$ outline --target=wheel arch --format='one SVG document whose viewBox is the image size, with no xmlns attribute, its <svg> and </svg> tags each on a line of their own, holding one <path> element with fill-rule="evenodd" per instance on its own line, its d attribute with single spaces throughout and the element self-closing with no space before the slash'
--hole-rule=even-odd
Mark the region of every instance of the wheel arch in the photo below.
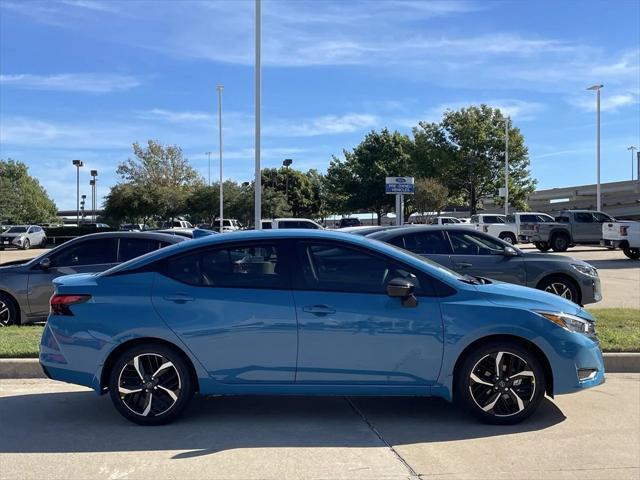
<svg viewBox="0 0 640 480">
<path fill-rule="evenodd" d="M 578 282 L 574 278 L 569 275 L 565 273 L 551 273 L 541 278 L 537 283 L 535 288 L 540 290 L 540 287 L 543 283 L 552 279 L 559 279 L 569 281 L 573 285 L 576 290 L 578 298 L 577 298 L 575 303 L 581 305 L 582 299 L 582 290 Z"/>
<path fill-rule="evenodd" d="M 108 387 L 109 377 L 115 361 L 121 353 L 129 349 L 142 344 L 158 344 L 171 349 L 183 358 L 189 369 L 190 375 L 196 392 L 200 391 L 199 383 L 199 379 L 192 361 L 185 351 L 175 344 L 169 341 L 155 337 L 141 337 L 129 340 L 120 344 L 109 353 L 103 365 L 100 375 L 100 393 L 104 393 Z"/>
<path fill-rule="evenodd" d="M 482 337 L 474 341 L 465 347 L 456 360 L 453 371 L 453 391 L 452 393 L 454 400 L 456 396 L 455 388 L 460 369 L 466 358 L 470 353 L 482 345 L 495 342 L 506 341 L 517 343 L 523 347 L 531 350 L 541 363 L 543 367 L 546 381 L 545 391 L 548 396 L 553 397 L 553 384 L 554 382 L 552 369 L 548 359 L 544 352 L 534 343 L 527 339 L 516 335 L 506 334 L 495 334 Z"/>
</svg>

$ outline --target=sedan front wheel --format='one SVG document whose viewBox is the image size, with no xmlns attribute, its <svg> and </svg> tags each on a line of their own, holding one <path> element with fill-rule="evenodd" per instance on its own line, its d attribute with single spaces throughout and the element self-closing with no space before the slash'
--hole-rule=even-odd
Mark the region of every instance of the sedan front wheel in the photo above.
<svg viewBox="0 0 640 480">
<path fill-rule="evenodd" d="M 506 342 L 499 342 L 484 345 L 476 349 L 467 356 L 461 368 L 456 374 L 455 398 L 465 409 L 484 422 L 495 424 L 513 424 L 522 421 L 537 409 L 544 396 L 546 385 L 544 371 L 540 362 L 532 351 L 516 343 Z"/>
</svg>

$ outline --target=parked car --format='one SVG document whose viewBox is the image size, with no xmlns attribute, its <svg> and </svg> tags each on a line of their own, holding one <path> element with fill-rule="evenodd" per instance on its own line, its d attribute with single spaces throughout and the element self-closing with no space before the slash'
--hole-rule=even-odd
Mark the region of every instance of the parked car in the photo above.
<svg viewBox="0 0 640 480">
<path fill-rule="evenodd" d="M 516 285 L 478 281 L 391 246 L 354 235 L 326 231 L 274 230 L 218 235 L 169 247 L 98 274 L 58 278 L 40 348 L 40 362 L 48 378 L 91 387 L 98 393 L 108 392 L 117 410 L 127 419 L 146 426 L 169 422 L 184 411 L 196 391 L 205 395 L 433 395 L 457 401 L 480 419 L 499 424 L 515 423 L 531 415 L 544 397 L 579 391 L 604 382 L 604 365 L 591 314 L 580 307 L 557 296 Z"/>
<path fill-rule="evenodd" d="M 148 230 L 147 226 L 143 224 L 137 224 L 125 223 L 127 224 L 122 224 L 119 226 L 119 230 L 122 231 L 143 231 Z"/>
<path fill-rule="evenodd" d="M 554 222 L 554 218 L 544 213 L 526 212 L 516 212 L 505 217 L 505 223 L 490 223 L 482 225 L 478 230 L 487 233 L 503 240 L 511 244 L 516 244 L 520 241 L 529 242 L 527 235 L 522 235 L 521 230 L 523 229 L 528 232 L 531 228 L 532 230 L 536 224 Z"/>
<path fill-rule="evenodd" d="M 170 228 L 172 229 L 156 230 L 154 232 L 170 235 L 179 236 L 185 238 L 192 239 L 215 234 L 217 234 L 220 232 L 199 228 Z"/>
<path fill-rule="evenodd" d="M 360 220 L 356 217 L 349 217 L 345 218 L 341 218 L 339 224 L 338 223 L 338 228 L 354 227 L 361 226 L 361 224 Z"/>
<path fill-rule="evenodd" d="M 432 225 L 457 224 L 463 223 L 461 220 L 455 217 L 439 216 L 435 216 L 437 217 L 432 217 L 427 220 L 427 224 Z"/>
<path fill-rule="evenodd" d="M 470 217 L 470 224 L 474 226 L 476 230 L 483 231 L 484 227 L 488 225 L 497 224 L 506 224 L 506 216 L 498 214 L 478 214 Z"/>
<path fill-rule="evenodd" d="M 367 237 L 377 239 L 405 249 L 434 261 L 461 274 L 492 279 L 535 288 L 555 294 L 581 305 L 598 302 L 602 299 L 601 286 L 597 269 L 585 262 L 568 257 L 536 253 L 525 253 L 506 242 L 484 233 L 454 226 L 438 227 L 409 227 L 393 229 L 371 234 Z"/>
<path fill-rule="evenodd" d="M 121 232 L 104 232 L 75 238 L 29 261 L 21 261 L 0 265 L 0 325 L 32 323 L 45 320 L 49 310 L 49 299 L 53 292 L 52 280 L 60 276 L 78 273 L 103 271 L 117 264 L 160 248 L 183 241 L 182 237 L 153 233 Z"/>
<path fill-rule="evenodd" d="M 162 229 L 179 228 L 190 229 L 194 228 L 192 224 L 189 222 L 185 220 L 172 220 L 174 221 L 162 223 Z"/>
<path fill-rule="evenodd" d="M 584 210 L 567 210 L 561 212 L 556 218 L 556 222 L 537 224 L 530 236 L 531 240 L 540 251 L 547 251 L 551 249 L 557 252 L 564 252 L 570 247 L 577 245 L 599 245 L 602 238 L 602 224 L 615 222 L 614 218 L 603 212 Z"/>
<path fill-rule="evenodd" d="M 369 225 L 367 226 L 348 227 L 337 229 L 336 231 L 358 235 L 363 236 L 380 231 L 386 230 L 392 228 L 397 228 L 393 226 L 373 225 Z"/>
<path fill-rule="evenodd" d="M 314 221 L 309 219 L 301 218 L 279 218 L 271 220 L 262 220 L 262 229 L 266 230 L 269 229 L 317 229 L 324 229 L 321 225 Z"/>
<path fill-rule="evenodd" d="M 223 219 L 223 232 L 231 232 L 241 230 L 242 227 L 239 221 L 235 219 Z M 220 231 L 220 219 L 215 219 L 212 226 L 211 225 L 211 230 Z"/>
<path fill-rule="evenodd" d="M 0 235 L 0 250 L 12 247 L 27 250 L 32 247 L 45 248 L 47 241 L 47 237 L 42 227 L 35 225 L 17 225 L 11 227 Z"/>
<path fill-rule="evenodd" d="M 108 229 L 112 228 L 108 224 L 104 223 L 93 223 L 89 222 L 87 223 L 81 223 L 81 226 L 85 227 L 89 227 L 97 229 Z"/>
<path fill-rule="evenodd" d="M 626 256 L 631 259 L 636 260 L 640 259 L 640 222 L 629 221 L 629 222 L 617 221 L 619 222 L 607 222 L 602 224 L 602 245 L 613 248 L 621 248 Z"/>
</svg>

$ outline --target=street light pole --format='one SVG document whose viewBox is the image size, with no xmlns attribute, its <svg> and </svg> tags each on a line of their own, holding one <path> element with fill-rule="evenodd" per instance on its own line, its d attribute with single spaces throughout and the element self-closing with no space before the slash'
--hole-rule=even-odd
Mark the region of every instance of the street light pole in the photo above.
<svg viewBox="0 0 640 480">
<path fill-rule="evenodd" d="M 261 179 L 260 150 L 261 106 L 261 0 L 255 0 L 255 184 L 255 213 L 255 230 L 262 230 L 261 221 Z"/>
<path fill-rule="evenodd" d="M 597 210 L 601 212 L 601 193 L 600 170 L 600 112 L 601 96 L 600 91 L 603 85 L 600 84 L 589 87 L 587 90 L 596 90 L 596 155 L 597 173 L 596 196 Z"/>
<path fill-rule="evenodd" d="M 220 213 L 219 217 L 220 225 L 220 233 L 223 233 L 223 220 L 224 216 L 223 211 L 223 144 L 222 121 L 222 92 L 224 88 L 223 85 L 217 85 L 216 89 L 218 93 L 218 117 L 219 139 L 219 152 L 220 174 L 219 197 L 219 207 Z"/>
<path fill-rule="evenodd" d="M 509 203 L 509 119 L 505 117 L 505 195 L 504 199 L 505 215 L 506 217 L 508 215 Z"/>
<path fill-rule="evenodd" d="M 72 164 L 77 167 L 77 226 L 81 225 L 80 224 L 80 204 L 79 183 L 79 169 L 83 166 L 83 162 L 80 160 L 72 160 Z"/>
<path fill-rule="evenodd" d="M 211 183 L 211 156 L 212 152 L 205 152 L 205 153 L 208 157 L 208 184 L 210 187 Z"/>
<path fill-rule="evenodd" d="M 293 160 L 291 159 L 286 159 L 284 160 L 283 161 L 283 166 L 285 166 L 286 170 L 285 185 L 286 185 L 285 189 L 286 193 L 287 203 L 289 203 L 288 191 L 289 173 L 289 166 L 292 164 Z"/>
<path fill-rule="evenodd" d="M 635 179 L 634 178 L 634 172 L 633 174 L 634 168 L 634 161 L 635 157 L 634 152 L 634 151 L 639 149 L 638 148 L 634 146 L 629 146 L 628 149 L 631 153 L 631 180 Z M 638 171 L 637 174 L 640 180 L 640 171 Z"/>
<path fill-rule="evenodd" d="M 98 170 L 91 170 L 90 173 L 92 177 L 90 184 L 92 187 L 92 221 L 96 223 L 97 216 L 95 212 L 96 210 L 97 196 L 97 187 L 96 178 L 98 174 Z"/>
</svg>

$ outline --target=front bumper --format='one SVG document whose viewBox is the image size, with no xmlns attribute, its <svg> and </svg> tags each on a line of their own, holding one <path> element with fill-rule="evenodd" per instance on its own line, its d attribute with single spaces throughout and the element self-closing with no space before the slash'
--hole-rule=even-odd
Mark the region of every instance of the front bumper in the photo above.
<svg viewBox="0 0 640 480">
<path fill-rule="evenodd" d="M 599 277 L 593 277 L 585 275 L 580 281 L 581 297 L 581 304 L 584 305 L 600 302 L 602 299 L 602 291 L 601 282 Z"/>
</svg>

